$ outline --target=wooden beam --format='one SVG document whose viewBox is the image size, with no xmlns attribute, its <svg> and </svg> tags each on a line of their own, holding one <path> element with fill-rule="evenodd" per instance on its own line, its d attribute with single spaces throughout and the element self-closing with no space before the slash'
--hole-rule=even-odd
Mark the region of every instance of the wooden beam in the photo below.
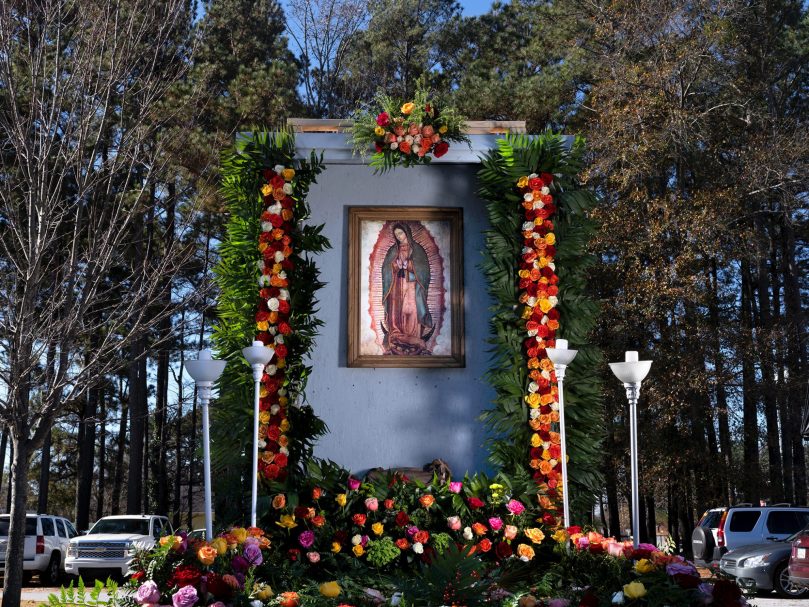
<svg viewBox="0 0 809 607">
<path fill-rule="evenodd" d="M 286 123 L 296 132 L 325 133 L 340 133 L 349 132 L 354 122 L 350 120 L 324 119 L 289 118 Z M 525 121 L 506 121 L 491 120 L 487 121 L 468 121 L 465 126 L 464 134 L 492 134 L 523 133 L 527 132 Z"/>
</svg>

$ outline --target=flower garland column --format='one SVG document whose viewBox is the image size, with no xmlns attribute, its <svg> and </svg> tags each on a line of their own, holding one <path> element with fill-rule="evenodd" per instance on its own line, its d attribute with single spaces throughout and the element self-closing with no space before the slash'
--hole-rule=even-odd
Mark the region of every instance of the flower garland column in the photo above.
<svg viewBox="0 0 809 607">
<path fill-rule="evenodd" d="M 287 348 L 283 340 L 292 332 L 290 322 L 289 283 L 287 273 L 294 268 L 290 257 L 293 251 L 291 237 L 294 202 L 293 198 L 295 170 L 278 164 L 272 169 L 266 169 L 261 173 L 265 183 L 261 189 L 263 200 L 263 211 L 261 217 L 261 233 L 258 247 L 263 259 L 258 262 L 261 275 L 259 279 L 260 288 L 258 310 L 256 317 L 257 340 L 274 349 L 276 355 L 266 368 L 260 393 L 259 446 L 263 451 L 259 464 L 259 474 L 267 480 L 286 480 L 289 449 L 287 432 L 290 428 L 287 412 L 289 397 L 285 379 Z"/>
<path fill-rule="evenodd" d="M 558 390 L 553 365 L 546 355 L 545 348 L 554 346 L 559 325 L 558 298 L 558 277 L 555 271 L 554 257 L 556 253 L 554 227 L 551 218 L 557 210 L 549 191 L 554 175 L 544 173 L 520 177 L 516 186 L 523 198 L 524 220 L 522 227 L 523 244 L 519 273 L 520 303 L 524 304 L 522 315 L 527 335 L 524 345 L 529 372 L 525 400 L 529 407 L 529 424 L 532 431 L 530 449 L 530 466 L 540 491 L 539 503 L 545 511 L 543 522 L 551 527 L 558 523 L 558 504 L 560 496 L 561 452 L 559 433 L 552 431 L 552 424 L 559 422 Z"/>
</svg>

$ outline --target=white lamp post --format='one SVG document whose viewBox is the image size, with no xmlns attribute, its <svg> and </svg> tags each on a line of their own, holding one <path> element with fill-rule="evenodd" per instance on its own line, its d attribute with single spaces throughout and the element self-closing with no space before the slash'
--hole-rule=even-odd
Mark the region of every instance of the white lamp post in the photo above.
<svg viewBox="0 0 809 607">
<path fill-rule="evenodd" d="M 630 413 L 630 438 L 632 521 L 633 544 L 636 549 L 639 544 L 639 503 L 637 425 L 637 405 L 642 381 L 649 373 L 652 361 L 639 361 L 637 351 L 626 351 L 625 356 L 625 362 L 610 363 L 610 367 L 614 374 L 624 385 L 629 403 Z"/>
<path fill-rule="evenodd" d="M 568 341 L 563 339 L 556 339 L 555 348 L 546 348 L 546 354 L 553 364 L 558 384 L 559 403 L 560 444 L 561 450 L 563 506 L 564 524 L 566 529 L 571 526 L 569 507 L 566 439 L 563 388 L 566 367 L 571 363 L 577 354 L 577 350 L 568 350 Z"/>
<path fill-rule="evenodd" d="M 251 346 L 245 348 L 241 351 L 252 368 L 254 384 L 254 417 L 253 440 L 252 469 L 251 525 L 257 527 L 258 466 L 259 417 L 260 385 L 265 367 L 270 361 L 274 354 L 274 350 L 266 346 L 260 341 L 253 341 Z"/>
<path fill-rule="evenodd" d="M 200 350 L 197 360 L 189 360 L 185 362 L 185 368 L 195 381 L 202 410 L 203 432 L 204 493 L 206 528 L 206 538 L 209 542 L 213 538 L 212 521 L 211 490 L 210 459 L 209 422 L 208 408 L 213 384 L 221 375 L 226 365 L 226 361 L 213 360 L 210 349 Z"/>
</svg>

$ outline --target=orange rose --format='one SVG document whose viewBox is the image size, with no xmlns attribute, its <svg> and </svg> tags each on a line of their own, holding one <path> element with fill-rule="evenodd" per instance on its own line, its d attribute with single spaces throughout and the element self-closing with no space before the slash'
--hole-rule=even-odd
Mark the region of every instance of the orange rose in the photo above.
<svg viewBox="0 0 809 607">
<path fill-rule="evenodd" d="M 322 495 L 322 489 L 318 487 L 314 487 L 312 490 L 312 499 L 315 500 L 319 500 Z"/>
<path fill-rule="evenodd" d="M 287 502 L 285 494 L 278 494 L 273 497 L 272 504 L 273 509 L 281 509 L 285 507 Z"/>
<path fill-rule="evenodd" d="M 406 141 L 401 141 L 398 148 L 403 154 L 410 154 L 411 152 L 411 145 Z"/>
<path fill-rule="evenodd" d="M 487 552 L 491 550 L 492 544 L 490 540 L 486 538 L 483 538 L 477 545 L 482 552 Z"/>
<path fill-rule="evenodd" d="M 551 471 L 552 471 L 553 467 L 548 461 L 542 460 L 539 467 L 541 473 L 547 476 Z"/>
<path fill-rule="evenodd" d="M 411 102 L 410 102 L 403 104 L 401 107 L 401 113 L 405 115 L 410 115 L 415 108 L 415 104 Z"/>
<path fill-rule="evenodd" d="M 525 544 L 519 544 L 517 548 L 517 553 L 519 557 L 523 560 L 529 561 L 533 559 L 535 555 L 535 553 L 532 547 Z"/>
<path fill-rule="evenodd" d="M 297 607 L 300 603 L 299 597 L 298 593 L 294 592 L 284 592 L 280 595 L 278 603 L 280 607 Z"/>
<path fill-rule="evenodd" d="M 218 554 L 217 550 L 210 546 L 203 546 L 198 550 L 197 555 L 198 560 L 205 566 L 209 566 L 213 564 Z"/>
<path fill-rule="evenodd" d="M 484 535 L 486 534 L 488 530 L 486 526 L 478 522 L 476 522 L 471 527 L 473 532 L 477 535 Z"/>
<path fill-rule="evenodd" d="M 420 504 L 425 508 L 430 508 L 435 502 L 435 498 L 430 494 L 425 494 L 419 498 Z"/>
</svg>

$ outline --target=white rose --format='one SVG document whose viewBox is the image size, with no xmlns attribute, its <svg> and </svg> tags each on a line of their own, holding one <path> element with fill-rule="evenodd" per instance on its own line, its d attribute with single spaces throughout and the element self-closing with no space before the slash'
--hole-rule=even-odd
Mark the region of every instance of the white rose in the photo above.
<svg viewBox="0 0 809 607">
<path fill-rule="evenodd" d="M 265 448 L 267 444 L 265 440 L 261 439 L 259 439 L 258 444 L 259 448 L 261 449 Z"/>
<path fill-rule="evenodd" d="M 533 249 L 529 247 L 523 247 L 522 252 L 522 254 L 532 253 Z"/>
<path fill-rule="evenodd" d="M 287 279 L 287 275 L 285 271 L 281 271 L 279 274 L 279 278 L 283 280 Z"/>
<path fill-rule="evenodd" d="M 530 307 L 532 307 L 536 306 L 537 301 L 536 297 L 531 297 L 526 301 L 526 305 Z"/>
<path fill-rule="evenodd" d="M 546 370 L 544 370 L 541 372 L 541 376 L 545 379 L 550 380 L 550 372 Z"/>
<path fill-rule="evenodd" d="M 533 230 L 534 226 L 534 222 L 529 221 L 522 223 L 522 231 L 528 231 Z"/>
<path fill-rule="evenodd" d="M 419 152 L 421 148 L 420 145 L 416 144 L 414 144 L 412 148 L 413 153 L 417 153 Z"/>
<path fill-rule="evenodd" d="M 412 144 L 413 142 L 413 136 L 409 135 L 408 134 L 405 138 L 405 142 Z"/>
<path fill-rule="evenodd" d="M 261 227 L 262 231 L 266 232 L 270 232 L 274 229 L 273 228 L 272 224 L 269 222 L 261 222 Z"/>
<path fill-rule="evenodd" d="M 412 547 L 413 551 L 417 554 L 423 554 L 424 550 L 424 549 L 423 545 L 419 542 L 415 542 Z"/>
<path fill-rule="evenodd" d="M 362 540 L 362 536 L 359 534 L 355 534 L 351 539 L 352 544 L 356 546 L 360 544 Z"/>
<path fill-rule="evenodd" d="M 549 268 L 553 271 L 555 271 L 556 267 L 554 262 L 550 262 L 548 265 Z"/>
<path fill-rule="evenodd" d="M 559 404 L 558 402 L 554 402 L 550 404 L 552 410 L 557 411 L 559 410 Z"/>
<path fill-rule="evenodd" d="M 281 300 L 288 300 L 289 298 L 289 291 L 286 289 L 280 289 L 278 298 Z"/>
<path fill-rule="evenodd" d="M 545 204 L 540 200 L 536 200 L 533 204 L 533 209 L 540 209 L 544 208 Z"/>
<path fill-rule="evenodd" d="M 285 183 L 282 187 L 283 192 L 288 195 L 292 194 L 293 190 L 293 186 L 289 183 Z"/>
<path fill-rule="evenodd" d="M 268 331 L 271 335 L 275 335 L 277 331 L 277 327 L 273 326 L 269 326 Z"/>
<path fill-rule="evenodd" d="M 537 392 L 539 388 L 538 384 L 535 383 L 537 382 L 530 382 L 528 388 L 529 393 L 533 393 Z"/>
<path fill-rule="evenodd" d="M 263 273 L 264 269 L 265 269 L 264 262 L 263 260 L 260 260 L 256 262 L 256 263 L 258 270 Z"/>
<path fill-rule="evenodd" d="M 422 140 L 422 136 L 420 135 L 416 135 L 414 138 L 414 143 L 420 144 Z"/>
<path fill-rule="evenodd" d="M 533 194 L 529 192 L 529 193 L 524 194 L 524 200 L 529 202 L 533 200 Z"/>
<path fill-rule="evenodd" d="M 279 452 L 287 456 L 289 455 L 289 451 L 287 447 L 280 447 L 279 450 Z"/>
<path fill-rule="evenodd" d="M 538 332 L 537 330 L 529 330 L 526 334 L 530 337 L 536 337 L 536 336 Z"/>
<path fill-rule="evenodd" d="M 275 202 L 274 204 L 269 207 L 267 209 L 271 214 L 278 215 L 282 212 L 282 207 L 279 202 Z"/>
<path fill-rule="evenodd" d="M 402 136 L 398 136 L 396 139 L 397 142 L 401 142 L 404 141 L 404 137 Z"/>
<path fill-rule="evenodd" d="M 285 388 L 280 388 L 278 391 L 279 396 L 285 396 L 287 393 L 287 389 Z"/>
<path fill-rule="evenodd" d="M 278 174 L 280 176 L 284 169 L 284 166 L 279 164 L 274 166 L 274 172 Z"/>
<path fill-rule="evenodd" d="M 274 260 L 276 263 L 280 263 L 284 260 L 284 256 L 282 251 L 276 251 L 274 255 Z"/>
<path fill-rule="evenodd" d="M 397 141 L 393 141 L 392 143 L 391 141 L 390 148 L 391 150 L 395 150 L 398 148 L 398 144 Z"/>
<path fill-rule="evenodd" d="M 280 407 L 278 404 L 274 404 L 270 407 L 270 411 L 271 415 L 275 415 L 280 411 Z"/>
<path fill-rule="evenodd" d="M 548 318 L 547 316 L 543 316 L 541 321 L 541 324 L 547 324 L 548 320 Z"/>
<path fill-rule="evenodd" d="M 538 408 L 533 408 L 531 409 L 530 410 L 529 415 L 531 419 L 535 419 L 539 417 L 541 413 L 540 412 Z"/>
<path fill-rule="evenodd" d="M 538 177 L 538 174 L 534 173 L 532 173 L 529 175 L 529 179 L 532 179 Z"/>
<path fill-rule="evenodd" d="M 268 300 L 268 307 L 270 311 L 278 311 L 280 304 L 279 300 L 277 298 L 273 297 Z M 268 285 L 269 283 L 269 276 L 268 278 Z"/>
<path fill-rule="evenodd" d="M 547 186 L 543 186 L 541 189 L 541 194 L 546 195 L 548 195 L 550 192 L 549 188 Z"/>
<path fill-rule="evenodd" d="M 277 366 L 275 365 L 267 365 L 266 370 L 267 374 L 271 376 L 275 375 L 277 372 Z"/>
<path fill-rule="evenodd" d="M 473 538 L 473 533 L 470 526 L 469 528 L 468 526 L 464 528 L 463 533 L 463 538 L 468 541 L 472 540 Z"/>
<path fill-rule="evenodd" d="M 558 303 L 558 298 L 555 296 L 549 296 L 548 299 L 552 306 L 556 306 Z"/>
<path fill-rule="evenodd" d="M 280 335 L 280 334 L 275 337 L 275 343 L 278 344 L 282 344 L 284 343 L 284 339 L 283 335 Z"/>
</svg>

